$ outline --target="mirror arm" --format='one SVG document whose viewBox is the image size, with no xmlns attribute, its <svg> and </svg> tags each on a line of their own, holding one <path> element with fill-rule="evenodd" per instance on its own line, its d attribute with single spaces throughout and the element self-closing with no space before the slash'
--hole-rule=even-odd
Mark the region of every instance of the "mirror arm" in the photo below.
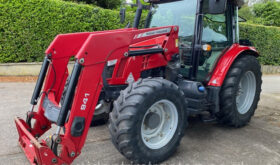
<svg viewBox="0 0 280 165">
<path fill-rule="evenodd" d="M 151 8 L 147 16 L 145 24 L 145 28 L 148 28 L 150 25 L 152 17 L 152 11 Z"/>
<path fill-rule="evenodd" d="M 238 44 L 240 39 L 239 36 L 239 9 L 237 5 L 236 10 L 236 41 Z"/>
<path fill-rule="evenodd" d="M 120 13 L 120 22 L 122 25 L 125 21 L 126 15 L 126 8 L 121 8 Z"/>
</svg>

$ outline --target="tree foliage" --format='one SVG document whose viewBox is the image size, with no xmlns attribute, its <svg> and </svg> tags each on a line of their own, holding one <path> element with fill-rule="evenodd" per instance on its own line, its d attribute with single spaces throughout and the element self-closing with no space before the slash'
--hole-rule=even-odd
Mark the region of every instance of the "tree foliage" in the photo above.
<svg viewBox="0 0 280 165">
<path fill-rule="evenodd" d="M 254 22 L 257 23 L 264 24 L 262 25 L 275 26 L 280 26 L 280 2 L 272 1 L 264 3 L 254 5 L 253 9 L 254 15 L 255 13 L 256 18 Z"/>
<path fill-rule="evenodd" d="M 241 10 L 239 12 L 240 16 L 246 19 L 250 23 L 259 24 L 269 26 L 280 26 L 280 2 L 271 0 L 263 0 L 263 3 L 258 3 L 256 4 L 251 7 L 247 5 L 243 6 Z"/>
<path fill-rule="evenodd" d="M 241 9 L 240 11 L 239 9 L 239 16 L 240 16 L 248 21 L 250 21 L 256 18 L 255 17 L 255 16 L 253 12 L 252 7 L 248 6 L 249 5 L 244 5 Z"/>
</svg>

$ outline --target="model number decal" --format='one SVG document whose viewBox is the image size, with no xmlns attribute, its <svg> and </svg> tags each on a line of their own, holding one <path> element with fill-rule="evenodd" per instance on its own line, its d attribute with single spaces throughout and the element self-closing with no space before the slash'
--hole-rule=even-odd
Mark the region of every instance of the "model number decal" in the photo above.
<svg viewBox="0 0 280 165">
<path fill-rule="evenodd" d="M 150 36 L 157 35 L 161 34 L 170 33 L 171 29 L 172 28 L 165 28 L 161 29 L 152 31 L 150 31 L 143 33 L 138 34 L 134 36 L 134 39 L 137 39 Z"/>
<path fill-rule="evenodd" d="M 85 93 L 84 96 L 83 101 L 81 102 L 83 102 L 81 106 L 81 109 L 82 111 L 86 109 L 88 101 L 88 97 L 91 95 L 89 93 Z"/>
</svg>

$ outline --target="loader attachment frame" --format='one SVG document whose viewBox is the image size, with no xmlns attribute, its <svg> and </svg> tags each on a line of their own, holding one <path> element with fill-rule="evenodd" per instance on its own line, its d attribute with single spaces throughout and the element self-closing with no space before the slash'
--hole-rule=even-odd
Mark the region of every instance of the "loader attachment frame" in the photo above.
<svg viewBox="0 0 280 165">
<path fill-rule="evenodd" d="M 110 86 L 125 85 L 129 76 L 133 75 L 134 80 L 140 78 L 141 72 L 153 68 L 157 68 L 166 65 L 178 51 L 178 27 L 176 26 L 169 26 L 165 27 L 153 28 L 139 30 L 134 28 L 99 32 L 66 34 L 58 35 L 46 51 L 46 56 L 31 101 L 32 108 L 28 113 L 26 122 L 19 118 L 15 119 L 16 126 L 19 134 L 19 143 L 31 164 L 69 164 L 80 154 L 85 142 L 90 125 L 101 91 L 105 84 Z M 75 64 L 71 76 L 69 85 L 65 95 L 64 101 L 60 106 L 60 101 L 66 80 L 69 74 L 67 66 L 71 57 L 75 57 Z M 110 61 L 116 61 L 116 65 L 111 77 L 103 77 L 103 72 Z M 50 129 L 52 124 L 57 124 L 57 131 L 47 140 L 40 140 L 39 138 Z M 34 106 L 40 101 L 38 110 L 34 111 Z M 64 126 L 65 134 L 61 133 Z"/>
</svg>

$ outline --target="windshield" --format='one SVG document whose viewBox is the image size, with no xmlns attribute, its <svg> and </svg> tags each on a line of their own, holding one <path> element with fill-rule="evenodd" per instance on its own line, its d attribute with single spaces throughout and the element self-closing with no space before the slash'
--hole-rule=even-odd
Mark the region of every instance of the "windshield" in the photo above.
<svg viewBox="0 0 280 165">
<path fill-rule="evenodd" d="M 194 32 L 196 17 L 197 4 L 198 0 L 175 0 L 177 1 L 155 4 L 153 4 L 151 20 L 149 26 L 150 27 L 158 27 L 175 25 L 179 26 L 179 50 L 181 66 L 180 70 L 180 74 L 184 77 L 189 78 L 191 68 L 193 64 L 193 51 L 192 47 L 194 39 Z M 197 75 L 197 80 L 202 81 L 206 80 L 208 75 L 211 73 L 217 60 L 220 56 L 223 50 L 230 45 L 230 33 L 232 29 L 231 21 L 228 17 L 230 14 L 231 10 L 227 10 L 227 12 L 220 14 L 203 14 L 202 40 L 202 44 L 209 44 L 212 48 L 212 52 L 202 52 L 199 55 L 199 65 Z M 203 13 L 207 13 L 206 6 L 205 8 Z"/>
<path fill-rule="evenodd" d="M 179 1 L 168 3 L 154 4 L 152 10 L 152 16 L 150 24 L 150 27 L 157 27 L 174 25 L 178 25 L 180 29 L 179 32 L 179 36 L 181 37 L 188 38 L 191 40 L 193 37 L 195 21 L 196 8 L 197 4 L 197 0 L 181 0 L 183 1 Z"/>
</svg>

